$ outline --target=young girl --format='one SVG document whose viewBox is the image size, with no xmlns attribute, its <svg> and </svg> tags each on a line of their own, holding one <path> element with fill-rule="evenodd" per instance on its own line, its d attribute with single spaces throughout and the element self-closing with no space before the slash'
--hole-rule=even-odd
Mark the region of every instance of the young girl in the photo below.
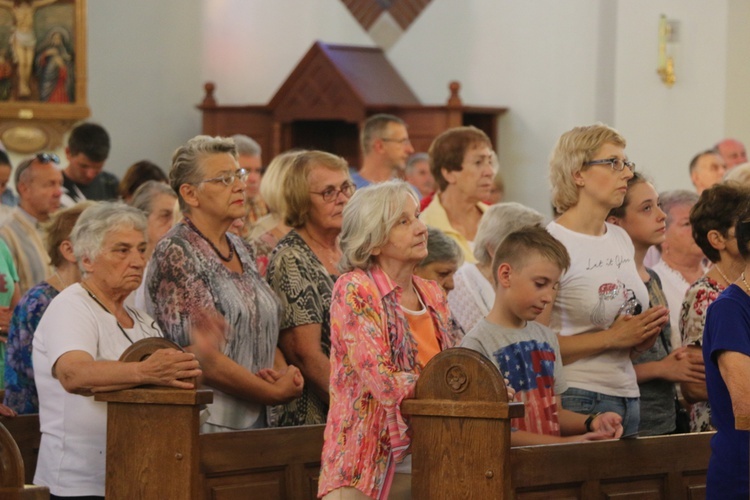
<svg viewBox="0 0 750 500">
<path fill-rule="evenodd" d="M 692 363 L 683 347 L 672 348 L 670 340 L 670 324 L 666 323 L 652 347 L 642 352 L 636 350 L 633 362 L 640 391 L 640 402 L 641 418 L 639 435 L 646 436 L 674 433 L 676 429 L 675 382 L 702 380 L 701 366 Z M 667 304 L 659 278 L 655 272 L 645 267 L 644 258 L 649 247 L 665 241 L 666 215 L 660 206 L 658 195 L 652 184 L 646 181 L 642 175 L 635 173 L 628 183 L 628 189 L 622 206 L 611 210 L 607 221 L 625 229 L 632 241 L 635 251 L 635 262 L 639 276 L 647 287 L 651 307 Z"/>
</svg>

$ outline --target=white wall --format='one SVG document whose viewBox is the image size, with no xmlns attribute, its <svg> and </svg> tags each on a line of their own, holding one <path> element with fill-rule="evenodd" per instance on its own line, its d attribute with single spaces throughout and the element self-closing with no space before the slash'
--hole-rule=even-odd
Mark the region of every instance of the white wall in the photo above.
<svg viewBox="0 0 750 500">
<path fill-rule="evenodd" d="M 386 55 L 424 104 L 443 104 L 448 96 L 447 82 L 458 79 L 462 84 L 461 96 L 466 105 L 507 106 L 510 110 L 500 121 L 499 154 L 507 180 L 507 199 L 523 202 L 548 215 L 547 159 L 558 135 L 574 126 L 602 120 L 620 129 L 628 140 L 628 154 L 654 179 L 660 189 L 690 186 L 686 168 L 691 155 L 729 134 L 750 143 L 749 102 L 745 96 L 750 70 L 746 63 L 750 49 L 750 3 L 745 0 L 534 0 L 433 0 Z M 332 43 L 374 45 L 340 0 L 89 0 L 88 5 L 89 35 L 89 99 L 94 119 L 104 125 L 113 135 L 113 151 L 107 168 L 121 175 L 129 164 L 146 157 L 167 168 L 172 150 L 200 130 L 200 113 L 195 108 L 202 98 L 204 81 L 216 82 L 219 104 L 266 104 L 316 39 Z M 657 22 L 662 12 L 682 23 L 675 87 L 667 90 L 655 75 Z"/>
<path fill-rule="evenodd" d="M 724 96 L 727 84 L 727 3 L 719 1 L 705 2 L 700 0 L 628 0 L 618 3 L 615 124 L 628 141 L 627 153 L 640 169 L 653 178 L 659 191 L 680 188 L 692 189 L 688 173 L 690 159 L 697 153 L 711 147 L 724 135 L 726 112 Z M 658 21 L 661 13 L 680 22 L 679 44 L 675 63 L 676 83 L 670 90 L 663 84 L 656 73 Z M 745 139 L 750 141 L 750 134 Z"/>
</svg>

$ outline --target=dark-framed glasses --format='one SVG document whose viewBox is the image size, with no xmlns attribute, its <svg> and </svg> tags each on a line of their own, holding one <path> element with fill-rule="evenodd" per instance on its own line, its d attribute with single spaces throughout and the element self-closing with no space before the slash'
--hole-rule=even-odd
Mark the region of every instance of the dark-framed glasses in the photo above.
<svg viewBox="0 0 750 500">
<path fill-rule="evenodd" d="M 220 182 L 227 186 L 232 186 L 238 178 L 242 183 L 245 183 L 248 177 L 248 172 L 245 168 L 241 168 L 233 172 L 228 172 L 216 177 L 202 180 L 200 183 L 213 182 Z"/>
<path fill-rule="evenodd" d="M 356 186 L 354 183 L 347 181 L 342 184 L 339 188 L 332 186 L 327 187 L 326 189 L 321 192 L 314 192 L 310 191 L 311 194 L 316 194 L 321 196 L 325 202 L 331 202 L 337 199 L 339 193 L 343 193 L 347 198 L 350 198 L 356 190 Z"/>
<path fill-rule="evenodd" d="M 584 164 L 585 166 L 600 165 L 610 165 L 613 171 L 621 171 L 627 166 L 631 171 L 635 171 L 636 165 L 634 162 L 617 158 L 607 158 L 609 159 L 594 160 L 588 162 Z"/>
<path fill-rule="evenodd" d="M 34 157 L 38 162 L 46 164 L 51 162 L 56 164 L 60 164 L 60 159 L 56 154 L 50 153 L 39 153 Z"/>
</svg>

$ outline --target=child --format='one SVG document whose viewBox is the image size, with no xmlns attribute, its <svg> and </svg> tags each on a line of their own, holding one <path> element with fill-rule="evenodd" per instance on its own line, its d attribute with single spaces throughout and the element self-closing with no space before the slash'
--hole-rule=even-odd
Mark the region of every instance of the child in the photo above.
<svg viewBox="0 0 750 500">
<path fill-rule="evenodd" d="M 516 392 L 514 400 L 525 403 L 525 416 L 512 421 L 514 431 L 511 435 L 511 445 L 515 446 L 619 438 L 623 431 L 620 416 L 613 412 L 585 415 L 562 409 L 559 394 L 568 389 L 562 375 L 562 360 L 556 335 L 546 327 L 534 321 L 553 300 L 562 273 L 571 263 L 565 247 L 541 227 L 528 227 L 508 235 L 495 252 L 492 267 L 496 288 L 495 302 L 487 317 L 475 326 L 463 340 L 461 346 L 476 350 L 492 360 Z"/>
<path fill-rule="evenodd" d="M 634 348 L 633 362 L 640 391 L 640 417 L 639 436 L 649 436 L 671 434 L 677 431 L 677 414 L 675 382 L 704 383 L 704 369 L 699 359 L 689 356 L 686 348 L 671 345 L 671 329 L 678 327 L 667 322 L 662 328 L 654 344 L 647 349 Z M 632 240 L 635 251 L 634 259 L 638 272 L 648 291 L 650 306 L 668 305 L 659 276 L 644 264 L 646 253 L 650 247 L 664 242 L 667 215 L 661 208 L 658 194 L 653 185 L 640 174 L 635 173 L 628 183 L 627 192 L 622 206 L 611 210 L 606 221 L 624 228 Z"/>
</svg>

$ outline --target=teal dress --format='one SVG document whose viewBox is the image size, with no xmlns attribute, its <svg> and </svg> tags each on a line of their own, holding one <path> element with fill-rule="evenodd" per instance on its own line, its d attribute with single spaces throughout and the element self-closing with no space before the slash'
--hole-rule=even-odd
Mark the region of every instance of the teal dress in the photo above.
<svg viewBox="0 0 750 500">
<path fill-rule="evenodd" d="M 9 307 L 11 302 L 16 285 L 19 279 L 10 251 L 6 243 L 0 239 L 0 307 Z M 3 332 L 0 344 L 0 387 L 5 387 L 4 378 L 6 351 L 6 344 L 8 332 Z"/>
</svg>

